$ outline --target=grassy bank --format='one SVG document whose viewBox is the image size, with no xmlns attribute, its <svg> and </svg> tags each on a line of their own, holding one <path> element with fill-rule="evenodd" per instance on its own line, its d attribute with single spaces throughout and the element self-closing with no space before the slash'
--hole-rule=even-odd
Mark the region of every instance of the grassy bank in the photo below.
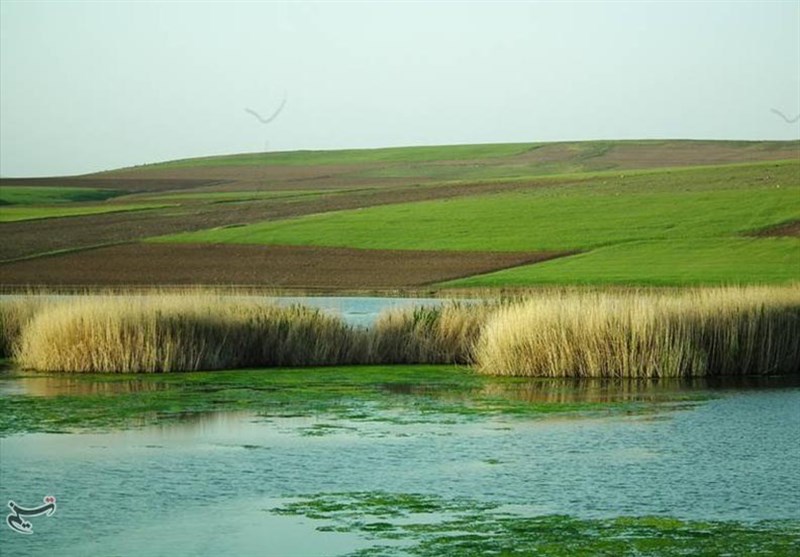
<svg viewBox="0 0 800 557">
<path fill-rule="evenodd" d="M 604 377 L 660 377 L 798 373 L 800 369 L 800 287 L 751 287 L 665 291 L 545 291 L 526 299 L 476 303 L 452 302 L 437 308 L 415 308 L 385 312 L 370 329 L 352 328 L 339 318 L 301 306 L 281 307 L 252 298 L 200 292 L 59 298 L 28 297 L 0 303 L 0 347 L 24 370 L 83 372 L 169 372 L 253 367 L 373 364 L 473 364 L 480 373 L 502 375 Z"/>
</svg>

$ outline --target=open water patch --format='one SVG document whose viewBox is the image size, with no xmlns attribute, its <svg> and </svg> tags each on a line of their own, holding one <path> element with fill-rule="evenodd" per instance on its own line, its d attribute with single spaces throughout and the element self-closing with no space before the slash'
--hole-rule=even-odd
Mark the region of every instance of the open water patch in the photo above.
<svg viewBox="0 0 800 557">
<path fill-rule="evenodd" d="M 248 412 L 198 414 L 182 420 L 116 431 L 61 434 L 29 433 L 0 438 L 0 499 L 30 505 L 49 494 L 58 497 L 58 510 L 53 516 L 33 518 L 35 534 L 25 537 L 9 530 L 0 537 L 1 554 L 87 555 L 113 547 L 117 555 L 138 555 L 145 546 L 152 555 L 263 555 L 266 547 L 275 555 L 395 555 L 401 550 L 413 555 L 432 555 L 449 541 L 465 550 L 487 548 L 486 542 L 533 544 L 526 531 L 541 532 L 542 539 L 570 532 L 588 544 L 594 532 L 625 549 L 626 536 L 657 540 L 673 554 L 670 538 L 698 541 L 702 531 L 767 548 L 772 538 L 787 547 L 798 536 L 800 490 L 800 389 L 795 387 L 722 389 L 715 398 L 660 415 L 665 419 L 645 420 L 647 414 L 613 415 L 556 414 L 549 418 L 489 413 L 475 418 L 411 423 L 344 418 L 308 411 L 294 417 L 262 416 Z M 469 506 L 494 510 L 480 521 L 460 511 Z M 312 512 L 316 501 L 334 505 L 329 514 Z M 347 513 L 333 512 L 343 504 Z"/>
</svg>

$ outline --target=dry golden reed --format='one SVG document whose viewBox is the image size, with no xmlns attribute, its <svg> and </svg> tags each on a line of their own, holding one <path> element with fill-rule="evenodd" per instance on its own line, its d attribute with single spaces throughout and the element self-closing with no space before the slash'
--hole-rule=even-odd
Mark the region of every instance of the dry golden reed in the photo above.
<svg viewBox="0 0 800 557">
<path fill-rule="evenodd" d="M 453 301 L 437 307 L 418 307 L 394 309 L 383 312 L 372 329 L 370 337 L 370 360 L 376 363 L 391 363 L 466 364 L 472 360 L 472 351 L 477 341 L 483 324 L 487 318 L 499 305 L 495 302 L 478 303 Z"/>
<path fill-rule="evenodd" d="M 15 359 L 22 368 L 44 371 L 97 372 L 160 372 L 221 369 L 255 366 L 297 366 L 348 363 L 362 359 L 364 346 L 358 334 L 340 320 L 301 306 L 285 307 L 206 294 L 179 294 L 175 295 L 90 296 L 76 297 L 70 301 L 43 307 L 31 318 L 15 343 Z"/>
<path fill-rule="evenodd" d="M 4 300 L 0 305 L 0 357 L 7 357 L 11 356 L 23 330 L 39 309 L 46 305 L 51 305 L 55 302 L 44 297 L 26 296 Z"/>
<path fill-rule="evenodd" d="M 253 297 L 197 291 L 118 295 L 88 295 L 53 298 L 32 296 L 0 302 L 0 347 L 25 369 L 48 371 L 95 372 L 159 372 L 228 369 L 247 367 L 370 364 L 469 363 L 485 374 L 555 377 L 677 377 L 742 374 L 783 374 L 800 372 L 800 287 L 699 288 L 685 291 L 546 291 L 528 299 L 502 302 L 450 302 L 438 307 L 420 307 L 386 311 L 370 329 L 351 327 L 340 318 L 301 306 L 281 307 Z"/>
<path fill-rule="evenodd" d="M 800 369 L 800 288 L 743 287 L 731 288 L 697 289 L 675 293 L 571 293 L 551 294 L 501 308 L 487 320 L 475 350 L 475 363 L 479 372 L 489 374 L 554 377 L 559 376 L 592 377 L 663 377 L 798 373 Z"/>
</svg>

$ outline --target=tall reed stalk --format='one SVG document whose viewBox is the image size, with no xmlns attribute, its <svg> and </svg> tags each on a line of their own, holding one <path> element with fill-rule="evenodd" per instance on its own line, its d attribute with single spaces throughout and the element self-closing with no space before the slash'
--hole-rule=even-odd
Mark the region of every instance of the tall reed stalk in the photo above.
<svg viewBox="0 0 800 557">
<path fill-rule="evenodd" d="M 481 329 L 488 316 L 497 308 L 497 303 L 474 303 L 453 301 L 438 307 L 420 307 L 393 309 L 385 312 L 380 315 L 370 334 L 370 360 L 376 363 L 421 363 L 438 364 L 469 363 L 473 358 L 472 352 L 480 334 Z"/>
<path fill-rule="evenodd" d="M 800 288 L 753 288 L 695 289 L 675 294 L 568 293 L 537 298 L 499 309 L 486 323 L 475 350 L 476 366 L 480 373 L 529 376 L 626 377 L 658 377 L 798 373 L 800 369 Z"/>
<path fill-rule="evenodd" d="M 60 299 L 32 297 L 0 302 L 0 348 L 23 368 L 44 371 L 100 372 L 162 372 L 250 367 L 364 364 L 472 363 L 480 373 L 531 376 L 624 377 L 664 377 L 800 373 L 800 286 L 701 289 L 661 292 L 606 292 L 548 291 L 523 301 L 478 303 L 452 302 L 435 308 L 421 307 L 385 312 L 371 329 L 353 328 L 338 318 L 303 306 L 281 307 L 254 299 L 204 292 L 125 295 L 87 295 Z"/>
<path fill-rule="evenodd" d="M 37 296 L 22 296 L 2 301 L 0 305 L 0 357 L 9 357 L 13 355 L 15 347 L 23 331 L 34 316 L 43 306 L 53 304 L 53 300 Z"/>
<path fill-rule="evenodd" d="M 283 307 L 258 303 L 246 303 L 206 294 L 185 294 L 156 296 L 100 296 L 78 297 L 68 303 L 55 304 L 40 309 L 27 324 L 16 343 L 15 360 L 24 368 L 46 371 L 98 372 L 159 372 L 220 369 L 253 366 L 290 366 L 344 364 L 362 360 L 367 346 L 358 333 L 336 318 L 301 306 Z"/>
</svg>

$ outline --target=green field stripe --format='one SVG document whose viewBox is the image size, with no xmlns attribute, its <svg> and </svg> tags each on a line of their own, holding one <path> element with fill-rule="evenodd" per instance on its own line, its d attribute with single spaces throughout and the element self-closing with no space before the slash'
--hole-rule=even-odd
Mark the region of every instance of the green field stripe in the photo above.
<svg viewBox="0 0 800 557">
<path fill-rule="evenodd" d="M 107 213 L 138 211 L 174 207 L 174 204 L 133 204 L 131 205 L 119 205 L 68 207 L 0 207 L 0 222 L 13 222 L 33 220 L 70 217 L 91 215 Z"/>
<path fill-rule="evenodd" d="M 11 186 L 3 185 L 0 189 L 0 206 L 15 205 L 29 205 L 92 201 L 101 201 L 125 193 L 117 190 L 71 187 Z"/>
<path fill-rule="evenodd" d="M 727 239 L 685 240 L 631 243 L 603 248 L 568 257 L 448 282 L 439 286 L 448 287 L 518 287 L 561 284 L 620 285 L 645 285 L 668 286 L 730 284 L 780 284 L 800 281 L 800 238 L 729 238 Z"/>
</svg>

